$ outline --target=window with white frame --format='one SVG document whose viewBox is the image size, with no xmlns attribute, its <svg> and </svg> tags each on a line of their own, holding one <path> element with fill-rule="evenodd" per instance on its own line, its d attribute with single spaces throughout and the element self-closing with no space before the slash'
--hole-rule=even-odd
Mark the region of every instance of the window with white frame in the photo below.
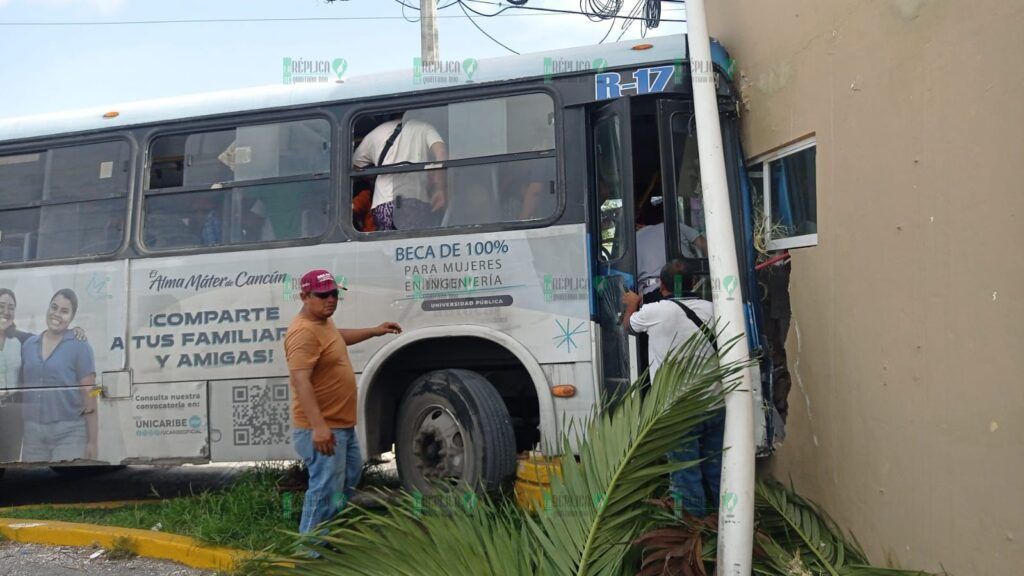
<svg viewBox="0 0 1024 576">
<path fill-rule="evenodd" d="M 816 143 L 813 136 L 759 157 L 748 163 L 748 173 L 755 190 L 755 201 L 763 209 L 765 245 L 768 250 L 780 250 L 818 245 L 817 229 L 816 194 Z"/>
</svg>

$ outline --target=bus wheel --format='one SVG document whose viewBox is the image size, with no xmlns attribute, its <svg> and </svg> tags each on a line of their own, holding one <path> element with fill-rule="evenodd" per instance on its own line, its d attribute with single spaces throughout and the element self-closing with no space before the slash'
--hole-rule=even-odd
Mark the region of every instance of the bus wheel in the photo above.
<svg viewBox="0 0 1024 576">
<path fill-rule="evenodd" d="M 508 410 L 497 391 L 486 378 L 471 370 L 447 369 L 427 373 L 413 382 L 400 407 L 396 440 L 396 454 L 398 473 L 406 490 L 430 494 L 439 486 L 466 486 L 487 491 L 499 490 L 514 475 L 516 467 L 515 436 Z"/>
</svg>

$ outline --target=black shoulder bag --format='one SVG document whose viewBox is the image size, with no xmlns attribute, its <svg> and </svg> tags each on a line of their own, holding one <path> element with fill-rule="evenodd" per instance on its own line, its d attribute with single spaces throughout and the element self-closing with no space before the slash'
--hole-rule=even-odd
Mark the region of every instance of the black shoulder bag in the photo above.
<svg viewBox="0 0 1024 576">
<path fill-rule="evenodd" d="M 396 140 L 402 129 L 402 122 L 399 122 L 385 143 L 377 160 L 376 166 L 378 167 L 382 166 L 386 155 Z"/>
<path fill-rule="evenodd" d="M 672 298 L 671 301 L 679 306 L 689 319 L 689 320 L 695 324 L 708 341 L 717 354 L 718 348 L 716 337 L 709 327 L 702 321 L 694 311 L 680 301 Z"/>
</svg>

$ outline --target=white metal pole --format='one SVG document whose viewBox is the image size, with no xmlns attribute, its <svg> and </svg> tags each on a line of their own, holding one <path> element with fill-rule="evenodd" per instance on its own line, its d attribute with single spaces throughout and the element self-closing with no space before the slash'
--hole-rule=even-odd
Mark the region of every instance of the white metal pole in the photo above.
<svg viewBox="0 0 1024 576">
<path fill-rule="evenodd" d="M 725 329 L 721 341 L 741 336 L 721 359 L 724 363 L 746 360 L 749 356 L 743 300 L 741 296 L 738 263 L 726 171 L 704 0 L 686 0 L 687 31 L 704 206 L 714 309 L 719 327 Z M 743 370 L 741 386 L 727 396 L 721 487 L 717 563 L 717 576 L 750 576 L 753 536 L 755 458 L 753 419 L 753 384 L 752 371 Z"/>
<path fill-rule="evenodd" d="M 439 60 L 438 45 L 437 20 L 437 0 L 420 0 L 421 36 L 421 58 L 424 63 L 434 63 Z"/>
</svg>

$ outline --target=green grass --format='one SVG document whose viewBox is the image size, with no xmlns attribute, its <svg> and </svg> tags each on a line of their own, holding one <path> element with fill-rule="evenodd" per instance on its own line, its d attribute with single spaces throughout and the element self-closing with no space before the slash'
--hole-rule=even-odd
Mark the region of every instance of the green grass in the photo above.
<svg viewBox="0 0 1024 576">
<path fill-rule="evenodd" d="M 160 524 L 160 531 L 192 537 L 209 544 L 254 551 L 268 550 L 283 553 L 294 541 L 294 537 L 286 532 L 297 532 L 302 505 L 302 493 L 279 493 L 276 486 L 283 470 L 270 468 L 258 468 L 242 474 L 230 487 L 220 491 L 199 493 L 186 497 L 109 509 L 60 508 L 44 506 L 25 508 L 0 508 L 0 517 L 64 521 L 134 528 L 147 530 Z"/>
</svg>

